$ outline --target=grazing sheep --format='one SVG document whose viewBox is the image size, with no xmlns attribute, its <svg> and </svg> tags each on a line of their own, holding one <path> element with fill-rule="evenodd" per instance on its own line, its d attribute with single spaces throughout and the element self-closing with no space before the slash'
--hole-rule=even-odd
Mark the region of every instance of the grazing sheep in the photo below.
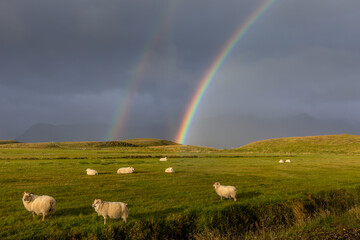
<svg viewBox="0 0 360 240">
<path fill-rule="evenodd" d="M 93 169 L 88 168 L 86 169 L 87 175 L 98 175 L 98 172 L 97 171 Z"/>
<path fill-rule="evenodd" d="M 92 206 L 98 214 L 98 216 L 103 216 L 104 218 L 104 224 L 106 224 L 106 221 L 107 217 L 116 219 L 121 218 L 126 222 L 126 220 L 129 214 L 129 211 L 127 207 L 127 204 L 122 202 L 112 202 L 104 201 L 100 199 L 95 199 L 93 204 L 92 205 Z"/>
<path fill-rule="evenodd" d="M 284 162 L 286 163 L 290 163 L 291 162 L 290 159 L 288 159 Z"/>
<path fill-rule="evenodd" d="M 215 182 L 213 186 L 214 186 L 216 193 L 221 197 L 221 201 L 223 197 L 226 198 L 233 198 L 235 202 L 236 201 L 237 201 L 236 197 L 237 191 L 235 187 L 233 186 L 224 186 L 219 183 L 219 182 Z"/>
<path fill-rule="evenodd" d="M 22 200 L 24 205 L 27 210 L 33 213 L 33 216 L 35 216 L 35 212 L 38 215 L 42 214 L 43 216 L 42 221 L 44 221 L 45 217 L 45 215 L 49 213 L 50 212 L 52 216 L 55 213 L 56 209 L 56 202 L 54 198 L 50 196 L 45 195 L 41 196 L 36 195 L 32 193 L 28 193 L 24 192 Z"/>
<path fill-rule="evenodd" d="M 168 168 L 164 170 L 166 171 L 164 172 L 169 173 L 175 173 L 175 170 L 171 167 Z"/>
<path fill-rule="evenodd" d="M 132 167 L 122 167 L 124 168 L 120 168 L 117 170 L 117 174 L 125 174 L 132 173 L 134 172 L 134 168 Z"/>
<path fill-rule="evenodd" d="M 167 161 L 167 157 L 163 158 L 160 158 L 160 161 Z"/>
<path fill-rule="evenodd" d="M 284 160 L 281 159 L 279 162 L 280 163 L 284 163 Z"/>
</svg>

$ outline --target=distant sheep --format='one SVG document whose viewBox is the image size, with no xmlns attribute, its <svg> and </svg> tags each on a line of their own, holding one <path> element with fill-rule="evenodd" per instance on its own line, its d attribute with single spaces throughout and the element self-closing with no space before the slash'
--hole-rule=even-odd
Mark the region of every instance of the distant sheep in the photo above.
<svg viewBox="0 0 360 240">
<path fill-rule="evenodd" d="M 286 163 L 290 163 L 291 162 L 290 159 L 288 159 L 284 162 Z"/>
<path fill-rule="evenodd" d="M 129 214 L 129 211 L 127 207 L 127 204 L 122 202 L 112 202 L 104 201 L 100 199 L 95 199 L 93 204 L 92 205 L 92 206 L 98 214 L 98 216 L 103 216 L 104 218 L 104 224 L 106 224 L 106 221 L 107 217 L 115 219 L 122 218 L 125 223 Z"/>
<path fill-rule="evenodd" d="M 164 172 L 169 173 L 175 173 L 175 170 L 171 167 L 168 168 L 164 170 L 166 171 Z"/>
<path fill-rule="evenodd" d="M 284 163 L 284 160 L 281 159 L 279 162 L 280 163 Z"/>
<path fill-rule="evenodd" d="M 32 193 L 28 193 L 24 192 L 22 200 L 24 205 L 27 210 L 33 213 L 33 216 L 35 216 L 35 212 L 38 215 L 42 214 L 43 218 L 42 219 L 43 222 L 45 218 L 45 215 L 49 213 L 50 212 L 52 216 L 55 213 L 56 209 L 56 202 L 54 198 L 50 196 L 42 195 L 44 196 L 39 196 Z"/>
<path fill-rule="evenodd" d="M 160 161 L 167 161 L 167 157 L 163 157 L 165 158 L 160 158 Z"/>
<path fill-rule="evenodd" d="M 233 186 L 224 186 L 219 183 L 219 182 L 215 182 L 213 186 L 214 186 L 216 193 L 221 197 L 221 201 L 223 197 L 226 198 L 233 198 L 235 202 L 236 201 L 237 201 L 236 197 L 237 191 L 235 187 Z"/>
<path fill-rule="evenodd" d="M 98 172 L 97 171 L 93 169 L 88 168 L 86 169 L 87 175 L 98 175 Z"/>
<path fill-rule="evenodd" d="M 117 174 L 125 174 L 132 173 L 134 172 L 134 168 L 132 167 L 122 167 L 124 168 L 120 168 L 117 170 Z"/>
</svg>

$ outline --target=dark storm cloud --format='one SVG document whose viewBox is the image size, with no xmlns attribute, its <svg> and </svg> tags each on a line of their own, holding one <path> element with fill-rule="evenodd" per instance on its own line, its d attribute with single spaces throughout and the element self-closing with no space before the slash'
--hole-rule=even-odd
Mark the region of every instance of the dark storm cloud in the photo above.
<svg viewBox="0 0 360 240">
<path fill-rule="evenodd" d="M 103 6 L 95 2 L 69 1 L 56 1 L 51 3 L 47 1 L 25 2 L 14 1 L 14 3 L 4 2 L 5 7 L 0 9 L 4 11 L 10 8 L 17 18 L 10 14 L 1 14 L 3 19 L 1 27 L 1 39 L 4 44 L 1 65 L 2 71 L 6 77 L 2 82 L 6 84 L 18 85 L 27 89 L 31 88 L 37 91 L 67 92 L 100 91 L 113 88 L 126 79 L 137 55 L 141 54 L 139 49 L 144 43 L 146 28 L 133 31 L 126 29 L 140 24 L 133 20 L 137 17 L 131 11 L 127 12 L 131 7 L 123 7 L 119 4 L 113 8 L 109 2 Z M 136 15 L 142 15 L 144 9 L 140 8 Z M 143 14 L 145 23 L 150 20 Z"/>
<path fill-rule="evenodd" d="M 0 2 L 0 87 L 1 99 L 0 138 L 13 138 L 29 127 L 37 123 L 62 124 L 103 123 L 111 125 L 132 81 L 137 78 L 138 82 L 128 115 L 128 121 L 134 130 L 141 125 L 149 136 L 151 131 L 145 130 L 146 126 L 153 124 L 164 127 L 164 138 L 173 139 L 184 112 L 203 75 L 223 46 L 240 25 L 262 1 L 210 0 L 187 1 L 173 0 L 104 1 L 86 0 L 43 1 L 13 0 Z M 283 117 L 306 114 L 317 119 L 340 119 L 354 122 L 360 120 L 360 116 L 345 109 L 349 107 L 356 108 L 359 104 L 359 77 L 360 50 L 359 45 L 360 31 L 355 24 L 360 21 L 359 0 L 335 1 L 322 0 L 317 1 L 277 0 L 255 23 L 232 51 L 210 86 L 196 116 L 194 125 L 191 138 L 194 144 L 201 144 L 202 138 L 210 139 L 204 132 L 211 135 L 214 124 L 223 125 L 217 116 L 224 116 L 229 126 L 223 133 L 216 132 L 225 147 L 227 136 L 232 142 L 244 131 L 244 127 L 235 127 L 244 114 L 256 117 Z M 235 136 L 228 136 L 233 126 Z M 248 136 L 241 141 L 255 138 Z M 206 125 L 200 121 L 210 121 Z M 261 130 L 257 134 L 261 138 Z"/>
<path fill-rule="evenodd" d="M 221 8 L 216 7 L 217 3 L 213 1 L 207 3 L 204 8 L 204 0 L 194 4 L 184 3 L 177 1 L 120 1 L 107 1 L 103 2 L 93 1 L 37 1 L 33 2 L 25 1 L 2 2 L 1 11 L 1 42 L 3 43 L 1 69 L 4 75 L 3 84 L 18 85 L 27 89 L 32 88 L 37 91 L 52 91 L 57 93 L 62 92 L 100 91 L 121 86 L 131 75 L 131 71 L 141 58 L 147 44 L 153 39 L 150 50 L 155 61 L 155 68 L 159 61 L 163 68 L 180 68 L 180 70 L 198 73 L 209 64 L 223 42 L 225 37 L 229 36 L 255 4 L 245 5 L 236 11 L 231 8 L 234 2 L 227 3 Z M 171 65 L 173 57 L 171 53 L 176 53 L 177 65 Z M 157 29 L 167 24 L 167 30 Z M 178 71 L 171 74 L 178 77 Z"/>
</svg>

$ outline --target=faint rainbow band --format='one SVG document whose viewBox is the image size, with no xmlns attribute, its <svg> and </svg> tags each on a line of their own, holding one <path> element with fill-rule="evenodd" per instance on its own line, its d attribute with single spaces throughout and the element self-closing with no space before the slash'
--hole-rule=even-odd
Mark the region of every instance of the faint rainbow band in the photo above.
<svg viewBox="0 0 360 240">
<path fill-rule="evenodd" d="M 138 59 L 137 63 L 132 70 L 130 76 L 125 85 L 124 89 L 126 90 L 124 94 L 125 95 L 120 98 L 120 102 L 116 111 L 115 115 L 115 119 L 112 124 L 109 132 L 107 136 L 107 140 L 120 140 L 128 117 L 132 101 L 135 94 L 147 68 L 148 68 L 149 62 L 151 58 L 152 51 L 157 41 L 170 26 L 170 20 L 173 16 L 176 5 L 179 0 L 169 0 L 169 4 L 164 14 L 161 18 L 155 29 L 152 33 L 143 50 L 142 53 Z"/>
</svg>

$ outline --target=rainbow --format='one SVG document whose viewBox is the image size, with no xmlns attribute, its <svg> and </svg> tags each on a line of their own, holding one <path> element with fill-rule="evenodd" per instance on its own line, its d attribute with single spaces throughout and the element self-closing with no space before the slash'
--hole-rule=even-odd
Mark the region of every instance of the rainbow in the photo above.
<svg viewBox="0 0 360 240">
<path fill-rule="evenodd" d="M 136 65 L 132 71 L 130 79 L 126 83 L 125 88 L 127 90 L 121 99 L 118 110 L 116 111 L 116 115 L 115 120 L 110 131 L 107 140 L 118 140 L 122 134 L 123 129 L 128 115 L 132 99 L 135 94 L 140 81 L 143 76 L 143 74 L 146 69 L 148 64 L 148 60 L 150 57 L 150 51 L 145 51 L 145 53 L 141 55 L 139 63 Z"/>
<path fill-rule="evenodd" d="M 140 81 L 143 77 L 145 72 L 148 67 L 151 58 L 152 50 L 158 41 L 160 36 L 164 35 L 168 30 L 170 26 L 172 16 L 174 12 L 175 6 L 178 0 L 174 0 L 169 3 L 166 11 L 160 19 L 159 23 L 156 27 L 149 39 L 140 55 L 138 60 L 131 72 L 130 76 L 125 85 L 124 89 L 126 89 L 125 94 L 121 97 L 119 106 L 115 114 L 115 119 L 107 136 L 107 140 L 119 140 L 123 133 L 123 131 L 129 112 L 131 106 L 132 100 L 140 83 Z"/>
<path fill-rule="evenodd" d="M 179 143 L 184 144 L 186 139 L 192 122 L 201 101 L 205 93 L 215 76 L 219 69 L 222 65 L 231 51 L 247 32 L 250 28 L 276 0 L 264 0 L 250 15 L 244 22 L 240 24 L 236 31 L 227 42 L 221 50 L 211 65 L 205 73 L 187 109 L 179 128 L 175 141 Z"/>
</svg>

